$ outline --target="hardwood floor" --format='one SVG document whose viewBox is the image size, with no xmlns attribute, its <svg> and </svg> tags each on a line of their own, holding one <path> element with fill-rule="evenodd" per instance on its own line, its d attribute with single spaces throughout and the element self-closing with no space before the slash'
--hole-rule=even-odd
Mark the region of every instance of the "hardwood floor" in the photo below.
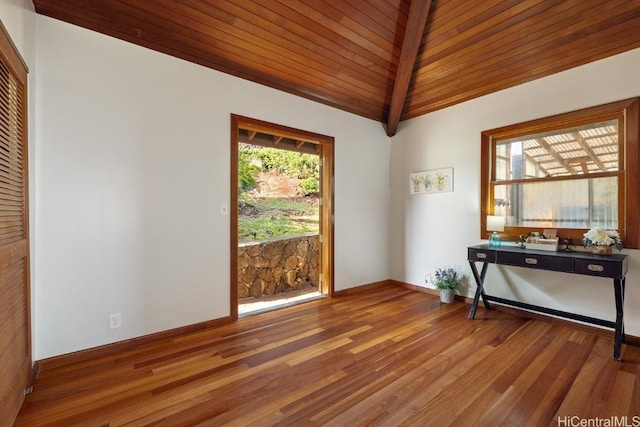
<svg viewBox="0 0 640 427">
<path fill-rule="evenodd" d="M 391 285 L 384 286 L 245 318 L 235 323 L 142 345 L 127 351 L 41 372 L 17 419 L 16 426 L 181 426 L 202 425 L 363 426 L 367 425 L 472 426 L 532 426 L 555 425 L 573 416 L 583 419 L 623 417 L 631 424 L 640 413 L 640 348 L 623 344 L 623 363 L 612 360 L 612 334 L 595 333 L 544 320 L 531 320 L 501 311 L 479 309 L 475 321 L 467 318 L 469 305 L 459 302 L 442 306 L 437 297 Z"/>
</svg>

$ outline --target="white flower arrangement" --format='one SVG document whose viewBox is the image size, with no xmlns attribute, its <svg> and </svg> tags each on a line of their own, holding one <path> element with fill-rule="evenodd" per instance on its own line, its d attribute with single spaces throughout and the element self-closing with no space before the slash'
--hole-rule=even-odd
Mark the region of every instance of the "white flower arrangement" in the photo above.
<svg viewBox="0 0 640 427">
<path fill-rule="evenodd" d="M 586 233 L 584 233 L 583 243 L 584 247 L 596 245 L 603 246 L 610 246 L 615 245 L 616 249 L 621 250 L 622 248 L 622 242 L 619 233 L 615 230 L 610 230 L 599 227 L 591 229 Z"/>
</svg>

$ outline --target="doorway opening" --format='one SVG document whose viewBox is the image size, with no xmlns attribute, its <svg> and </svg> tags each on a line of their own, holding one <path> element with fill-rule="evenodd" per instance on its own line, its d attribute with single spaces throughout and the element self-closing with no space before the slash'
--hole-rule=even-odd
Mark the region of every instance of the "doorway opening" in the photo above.
<svg viewBox="0 0 640 427">
<path fill-rule="evenodd" d="M 333 295 L 333 138 L 235 115 L 231 115 L 231 186 L 230 233 L 231 249 L 230 312 L 233 319 Z"/>
</svg>

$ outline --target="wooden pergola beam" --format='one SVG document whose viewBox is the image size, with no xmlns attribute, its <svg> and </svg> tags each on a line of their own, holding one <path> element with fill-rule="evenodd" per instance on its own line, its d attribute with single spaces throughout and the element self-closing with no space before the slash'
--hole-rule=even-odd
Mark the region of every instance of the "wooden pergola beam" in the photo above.
<svg viewBox="0 0 640 427">
<path fill-rule="evenodd" d="M 603 163 L 598 156 L 593 150 L 590 146 L 588 142 L 577 132 L 573 132 L 572 135 L 588 155 L 590 159 L 595 163 L 602 172 L 606 172 L 607 170 L 606 166 Z M 583 172 L 586 173 L 588 172 Z"/>
<path fill-rule="evenodd" d="M 396 134 L 399 122 L 405 102 L 408 89 L 414 69 L 415 63 L 429 13 L 431 0 L 412 0 L 410 7 L 401 50 L 399 62 L 390 103 L 388 116 L 385 128 L 387 135 L 391 137 Z"/>
<path fill-rule="evenodd" d="M 539 169 L 545 176 L 550 175 L 547 169 L 542 166 L 535 158 L 530 155 L 526 153 L 524 153 L 525 159 L 527 159 L 536 164 Z"/>
<path fill-rule="evenodd" d="M 537 138 L 535 139 L 540 146 L 544 148 L 561 166 L 567 170 L 570 174 L 575 175 L 576 173 L 575 169 L 570 165 L 568 161 L 561 156 L 558 152 L 553 149 L 554 148 L 542 138 Z"/>
</svg>

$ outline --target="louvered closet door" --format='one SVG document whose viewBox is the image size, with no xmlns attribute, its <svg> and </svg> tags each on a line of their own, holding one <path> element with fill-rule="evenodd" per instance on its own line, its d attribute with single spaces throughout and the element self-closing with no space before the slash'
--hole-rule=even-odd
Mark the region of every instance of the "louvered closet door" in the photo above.
<svg viewBox="0 0 640 427">
<path fill-rule="evenodd" d="M 27 208 L 26 103 L 26 68 L 11 44 L 4 28 L 0 25 L 0 426 L 11 426 L 24 399 L 24 391 L 31 381 L 30 317 L 29 310 L 29 253 Z"/>
</svg>

